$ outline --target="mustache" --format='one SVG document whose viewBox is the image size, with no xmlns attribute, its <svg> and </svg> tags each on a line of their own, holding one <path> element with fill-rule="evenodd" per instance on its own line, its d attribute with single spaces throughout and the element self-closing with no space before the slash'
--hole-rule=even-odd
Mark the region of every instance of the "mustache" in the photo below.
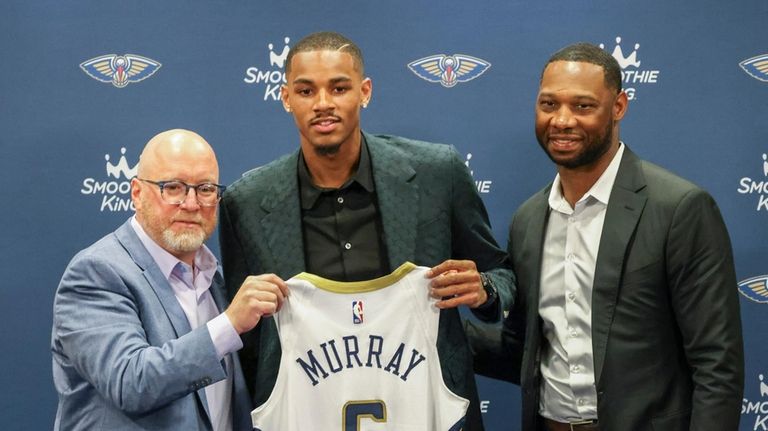
<svg viewBox="0 0 768 431">
<path fill-rule="evenodd" d="M 310 121 L 310 124 L 314 124 L 319 122 L 331 120 L 334 121 L 341 121 L 341 118 L 337 116 L 333 115 L 318 115 Z"/>
</svg>

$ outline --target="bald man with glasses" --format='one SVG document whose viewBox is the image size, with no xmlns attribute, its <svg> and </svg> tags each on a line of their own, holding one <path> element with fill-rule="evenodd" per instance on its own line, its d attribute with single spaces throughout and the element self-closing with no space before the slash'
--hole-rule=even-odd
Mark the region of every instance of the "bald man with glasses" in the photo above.
<svg viewBox="0 0 768 431">
<path fill-rule="evenodd" d="M 201 136 L 186 130 L 170 130 L 153 137 L 142 151 L 137 176 L 131 180 L 131 197 L 137 212 L 119 228 L 76 255 L 66 269 L 55 295 L 52 338 L 53 378 L 60 399 L 54 430 L 201 430 L 214 431 L 251 430 L 250 415 L 251 406 L 236 352 L 243 346 L 239 336 L 257 325 L 261 317 L 278 311 L 287 292 L 284 282 L 272 274 L 246 278 L 230 305 L 226 303 L 219 263 L 204 243 L 216 227 L 218 205 L 224 186 L 218 184 L 218 165 L 212 148 Z"/>
</svg>

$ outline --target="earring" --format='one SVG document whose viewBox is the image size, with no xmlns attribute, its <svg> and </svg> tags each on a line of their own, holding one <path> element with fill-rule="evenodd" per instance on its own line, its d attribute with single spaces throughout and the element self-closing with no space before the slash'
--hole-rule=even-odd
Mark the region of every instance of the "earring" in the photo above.
<svg viewBox="0 0 768 431">
<path fill-rule="evenodd" d="M 368 105 L 368 101 L 366 100 L 362 102 L 361 105 L 363 109 L 367 108 Z"/>
<path fill-rule="evenodd" d="M 290 106 L 284 106 L 285 111 L 288 113 L 292 112 L 291 111 L 291 110 Z"/>
</svg>

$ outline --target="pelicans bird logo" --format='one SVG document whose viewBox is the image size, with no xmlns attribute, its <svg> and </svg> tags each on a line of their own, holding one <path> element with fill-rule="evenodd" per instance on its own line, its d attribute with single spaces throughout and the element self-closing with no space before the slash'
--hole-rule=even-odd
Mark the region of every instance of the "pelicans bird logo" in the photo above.
<svg viewBox="0 0 768 431">
<path fill-rule="evenodd" d="M 764 82 L 768 82 L 768 53 L 763 55 L 757 56 L 743 61 L 739 63 L 740 67 L 748 74 L 757 79 Z"/>
<path fill-rule="evenodd" d="M 131 83 L 139 82 L 151 76 L 162 66 L 159 62 L 142 56 L 131 54 L 126 54 L 121 56 L 114 54 L 107 54 L 86 61 L 80 64 L 81 69 L 90 76 L 99 81 L 106 83 L 111 83 L 114 87 L 122 88 Z"/>
<path fill-rule="evenodd" d="M 457 83 L 469 81 L 476 78 L 481 75 L 490 68 L 491 64 L 484 60 L 471 56 L 460 54 L 455 54 L 451 56 L 447 56 L 443 54 L 439 54 L 413 61 L 407 65 L 415 74 L 421 78 L 430 82 L 438 82 L 443 86 L 449 88 L 455 86 Z"/>
<path fill-rule="evenodd" d="M 744 296 L 755 302 L 762 303 L 768 303 L 768 275 L 760 275 L 762 276 L 753 277 L 742 281 L 738 283 L 739 292 Z"/>
</svg>

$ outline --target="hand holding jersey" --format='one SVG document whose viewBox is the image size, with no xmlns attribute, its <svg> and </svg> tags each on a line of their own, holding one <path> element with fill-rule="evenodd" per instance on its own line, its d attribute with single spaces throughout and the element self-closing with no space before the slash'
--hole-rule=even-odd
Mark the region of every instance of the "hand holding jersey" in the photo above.
<svg viewBox="0 0 768 431">
<path fill-rule="evenodd" d="M 274 274 L 264 274 L 260 275 L 247 277 L 237 292 L 230 305 L 225 312 L 238 334 L 242 334 L 254 328 L 263 316 L 267 317 L 280 310 L 285 299 L 288 295 L 288 288 L 284 281 Z"/>
<path fill-rule="evenodd" d="M 468 260 L 455 260 L 449 259 L 429 270 L 427 276 L 431 278 L 431 294 L 434 298 L 443 299 L 435 304 L 439 309 L 454 308 L 464 304 L 472 308 L 476 308 L 486 303 L 488 296 L 483 287 L 482 279 L 474 261 Z"/>
</svg>

